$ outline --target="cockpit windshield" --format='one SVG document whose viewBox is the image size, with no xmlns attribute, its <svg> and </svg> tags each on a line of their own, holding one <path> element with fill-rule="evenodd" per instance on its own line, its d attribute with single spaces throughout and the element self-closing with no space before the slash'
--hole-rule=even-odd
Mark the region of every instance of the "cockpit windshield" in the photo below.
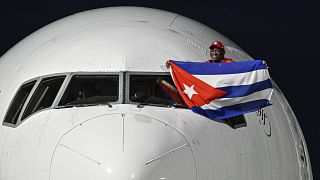
<svg viewBox="0 0 320 180">
<path fill-rule="evenodd" d="M 171 78 L 170 75 L 130 75 L 129 101 L 134 102 L 151 104 L 175 105 L 183 105 L 183 102 L 177 91 Z"/>
<path fill-rule="evenodd" d="M 72 77 L 72 78 L 58 106 L 79 105 L 88 105 L 93 104 L 91 105 L 102 104 L 107 104 L 110 102 L 114 102 L 118 101 L 119 97 L 119 75 L 76 75 Z"/>
<path fill-rule="evenodd" d="M 75 72 L 56 75 L 47 75 L 43 77 L 39 77 L 21 86 L 14 98 L 7 113 L 3 123 L 9 126 L 18 126 L 24 119 L 38 112 L 52 108 L 60 109 L 61 108 L 76 107 L 106 105 L 112 108 L 112 104 L 135 104 L 139 107 L 143 107 L 144 105 L 166 107 L 172 107 L 185 108 L 187 107 L 179 94 L 169 73 L 163 72 Z"/>
</svg>

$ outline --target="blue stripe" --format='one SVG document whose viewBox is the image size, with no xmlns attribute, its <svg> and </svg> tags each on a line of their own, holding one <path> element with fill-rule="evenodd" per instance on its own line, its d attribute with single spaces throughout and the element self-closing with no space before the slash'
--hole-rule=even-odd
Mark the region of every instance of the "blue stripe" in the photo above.
<svg viewBox="0 0 320 180">
<path fill-rule="evenodd" d="M 200 62 L 189 62 L 173 61 L 175 64 L 184 70 L 191 74 L 196 75 L 202 75 L 223 74 L 233 74 L 249 72 L 256 70 L 263 69 L 267 69 L 267 67 L 263 62 L 262 60 L 251 60 L 249 61 L 240 62 L 226 63 L 220 63 Z"/>
<path fill-rule="evenodd" d="M 257 92 L 265 89 L 272 88 L 272 83 L 270 79 L 269 79 L 249 85 L 232 86 L 222 87 L 217 89 L 219 89 L 228 93 L 224 96 L 221 98 L 228 98 L 241 97 L 246 96 L 255 92 Z"/>
<path fill-rule="evenodd" d="M 226 106 L 218 110 L 204 110 L 201 108 L 197 106 L 195 106 L 191 108 L 193 112 L 200 114 L 209 118 L 210 119 L 215 120 L 219 120 L 235 116 L 241 115 L 246 113 L 253 112 L 261 108 L 271 105 L 270 101 L 266 99 L 261 99 L 263 100 L 258 100 L 245 103 L 228 106 Z"/>
</svg>

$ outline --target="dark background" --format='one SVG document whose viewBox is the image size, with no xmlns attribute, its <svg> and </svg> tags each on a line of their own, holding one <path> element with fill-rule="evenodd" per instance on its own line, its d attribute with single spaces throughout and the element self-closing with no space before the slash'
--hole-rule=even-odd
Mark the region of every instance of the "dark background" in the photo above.
<svg viewBox="0 0 320 180">
<path fill-rule="evenodd" d="M 285 95 L 298 119 L 306 140 L 313 169 L 314 180 L 320 179 L 320 154 L 320 146 L 317 141 L 320 136 L 319 100 L 319 73 L 318 40 L 318 31 L 316 29 L 320 19 L 316 15 L 316 5 L 306 1 L 286 0 L 270 1 L 249 0 L 251 1 L 229 0 L 204 1 L 200 0 L 194 1 L 157 0 L 143 1 L 115 0 L 111 1 L 101 0 L 63 0 L 47 1 L 43 0 L 35 1 L 13 1 L 7 2 L 0 1 L 0 55 L 2 55 L 13 46 L 25 37 L 42 27 L 58 19 L 86 10 L 104 7 L 115 6 L 137 6 L 150 7 L 174 12 L 198 21 L 220 32 L 233 41 L 253 57 L 257 59 L 263 59 L 267 61 L 269 66 L 271 75 Z"/>
</svg>

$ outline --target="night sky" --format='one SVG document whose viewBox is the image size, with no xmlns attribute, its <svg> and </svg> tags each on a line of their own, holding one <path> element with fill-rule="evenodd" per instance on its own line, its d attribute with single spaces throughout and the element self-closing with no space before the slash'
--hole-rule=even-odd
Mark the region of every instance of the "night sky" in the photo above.
<svg viewBox="0 0 320 180">
<path fill-rule="evenodd" d="M 269 66 L 271 75 L 285 95 L 298 119 L 306 140 L 313 169 L 314 180 L 320 179 L 320 156 L 320 147 L 318 138 L 320 138 L 320 119 L 317 114 L 320 110 L 319 102 L 320 98 L 319 83 L 319 66 L 318 43 L 316 39 L 319 35 L 316 29 L 319 22 L 320 18 L 316 16 L 316 5 L 307 1 L 287 0 L 279 1 L 264 1 L 254 0 L 247 1 L 227 0 L 205 1 L 199 0 L 191 2 L 187 1 L 163 0 L 164 1 L 152 0 L 147 1 L 95 0 L 58 0 L 50 1 L 41 0 L 37 1 L 20 1 L 0 2 L 0 55 L 2 55 L 13 46 L 25 37 L 44 26 L 59 19 L 82 11 L 104 7 L 117 6 L 139 6 L 148 7 L 170 11 L 196 20 L 220 32 L 228 38 L 232 40 L 249 54 L 256 59 L 262 59 L 267 61 Z"/>
</svg>

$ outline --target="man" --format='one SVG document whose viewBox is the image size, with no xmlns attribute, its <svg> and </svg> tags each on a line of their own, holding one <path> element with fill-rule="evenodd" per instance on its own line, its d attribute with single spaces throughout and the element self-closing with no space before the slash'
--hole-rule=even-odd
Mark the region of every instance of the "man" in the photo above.
<svg viewBox="0 0 320 180">
<path fill-rule="evenodd" d="M 209 50 L 210 48 L 210 55 L 211 59 L 205 62 L 216 63 L 228 63 L 235 62 L 234 60 L 227 58 L 224 57 L 225 53 L 224 45 L 219 41 L 215 41 L 210 45 Z M 169 68 L 170 66 L 169 61 L 166 61 L 166 67 Z"/>
<path fill-rule="evenodd" d="M 210 55 L 211 59 L 206 62 L 215 63 L 228 63 L 235 62 L 231 59 L 229 59 L 224 57 L 225 53 L 224 45 L 219 41 L 215 41 L 210 45 L 209 50 L 210 48 Z"/>
</svg>

